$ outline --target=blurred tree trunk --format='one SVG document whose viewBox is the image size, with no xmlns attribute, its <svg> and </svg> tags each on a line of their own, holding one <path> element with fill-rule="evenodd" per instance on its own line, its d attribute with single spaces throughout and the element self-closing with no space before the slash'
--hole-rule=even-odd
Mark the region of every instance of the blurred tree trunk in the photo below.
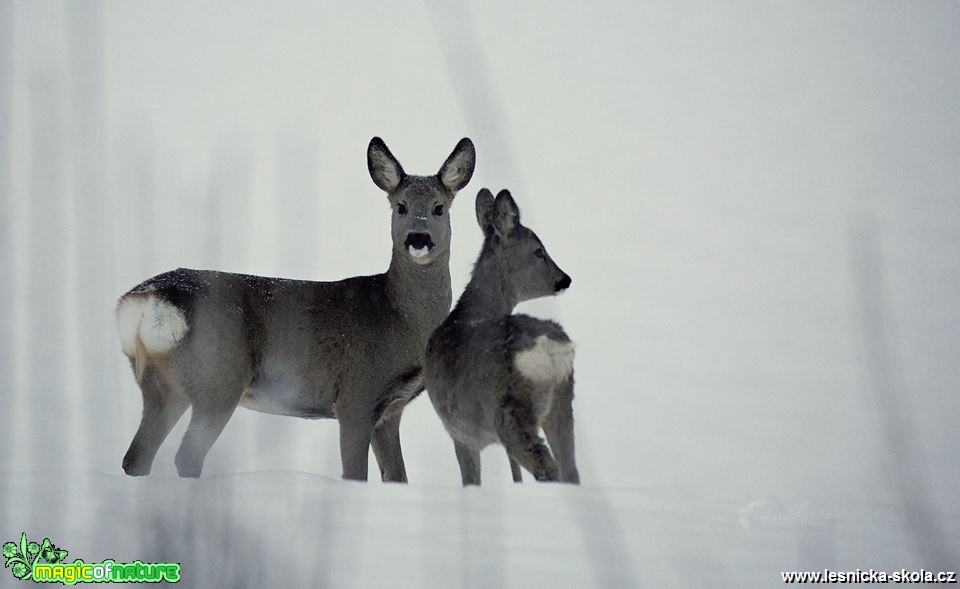
<svg viewBox="0 0 960 589">
<path fill-rule="evenodd" d="M 68 267 L 67 181 L 64 141 L 63 71 L 48 68 L 31 74 L 28 91 L 30 159 L 28 193 L 24 203 L 26 210 L 26 257 L 30 260 L 26 272 L 26 305 L 27 331 L 19 343 L 26 351 L 27 440 L 30 440 L 29 455 L 40 461 L 34 468 L 64 468 L 63 454 L 68 445 L 63 426 L 67 421 L 68 411 L 64 402 L 69 394 L 65 386 L 68 334 L 66 306 L 74 302 L 76 294 L 67 290 Z"/>
<path fill-rule="evenodd" d="M 215 144 L 210 166 L 205 223 L 204 260 L 209 269 L 241 272 L 246 265 L 247 248 L 250 241 L 249 233 L 240 229 L 247 229 L 246 219 L 251 207 L 254 157 L 253 153 L 244 137 L 223 137 Z M 212 467 L 227 472 L 236 472 L 245 468 L 243 457 L 252 454 L 257 446 L 256 441 L 252 436 L 242 436 L 240 444 L 232 446 L 221 442 L 214 445 L 217 466 Z"/>
<path fill-rule="evenodd" d="M 319 147 L 313 137 L 307 137 L 295 126 L 291 126 L 277 133 L 276 156 L 276 196 L 274 209 L 276 214 L 275 250 L 277 257 L 273 267 L 275 274 L 306 279 L 330 279 L 325 276 L 317 276 L 319 260 L 317 231 L 321 229 L 318 222 L 319 210 L 318 163 Z M 272 459 L 269 454 L 271 446 L 300 449 L 302 445 L 296 442 L 298 434 L 291 423 L 262 419 L 255 420 L 254 435 L 258 440 L 272 440 L 270 445 L 262 443 L 257 445 L 258 460 L 268 464 Z"/>
<path fill-rule="evenodd" d="M 211 167 L 206 202 L 203 244 L 204 258 L 210 269 L 222 270 L 222 214 L 224 198 L 224 179 L 222 175 L 222 165 L 218 158 L 218 154 L 215 154 Z"/>
<path fill-rule="evenodd" d="M 157 194 L 156 159 L 152 133 L 145 133 L 136 138 L 136 147 L 129 161 L 130 168 L 126 171 L 133 174 L 131 196 L 135 222 L 137 275 L 142 274 L 143 278 L 157 274 L 161 269 L 155 267 L 156 232 Z"/>
<path fill-rule="evenodd" d="M 14 204 L 12 193 L 12 114 L 13 62 L 14 38 L 12 0 L 0 0 L 0 274 L 7 283 L 0 291 L 0 401 L 9 409 L 13 403 L 9 403 L 14 393 L 14 353 L 16 338 L 13 312 L 17 287 L 15 280 L 14 247 L 11 218 L 13 214 Z M 15 414 L 11 410 L 0 428 L 0 444 L 7 449 L 13 448 L 14 424 L 10 423 Z M 0 452 L 0 472 L 11 467 L 13 451 Z"/>
<path fill-rule="evenodd" d="M 277 205 L 276 210 L 278 267 L 301 278 L 315 278 L 318 257 L 317 246 L 319 241 L 316 236 L 319 229 L 318 146 L 316 141 L 295 129 L 287 129 L 279 134 L 276 159 Z M 296 260 L 312 260 L 310 267 L 295 267 Z"/>
<path fill-rule="evenodd" d="M 111 235 L 112 213 L 107 207 L 106 164 L 104 41 L 102 5 L 98 2 L 67 2 L 65 6 L 68 63 L 70 75 L 69 146 L 72 162 L 74 237 L 71 262 L 76 270 L 76 290 L 71 297 L 77 320 L 79 368 L 80 383 L 71 383 L 69 394 L 72 399 L 70 438 L 75 456 L 86 464 L 91 460 L 94 448 L 104 449 L 111 447 L 106 438 L 111 432 L 82 426 L 96 423 L 96 416 L 108 413 L 111 396 L 117 394 L 111 363 L 116 357 L 106 355 L 106 351 L 117 349 L 112 341 L 113 305 L 117 293 L 111 293 L 112 257 L 106 236 Z"/>
</svg>

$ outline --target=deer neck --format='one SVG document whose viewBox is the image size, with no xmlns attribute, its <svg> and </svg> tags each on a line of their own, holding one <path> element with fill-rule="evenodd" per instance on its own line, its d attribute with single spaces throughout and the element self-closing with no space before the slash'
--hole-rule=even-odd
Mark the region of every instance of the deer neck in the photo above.
<svg viewBox="0 0 960 589">
<path fill-rule="evenodd" d="M 509 285 L 504 273 L 498 265 L 480 260 L 475 267 L 472 277 L 452 314 L 460 322 L 474 322 L 499 318 L 511 314 L 518 301 Z"/>
<path fill-rule="evenodd" d="M 449 251 L 445 251 L 429 264 L 423 265 L 414 263 L 406 253 L 394 250 L 389 268 L 386 274 L 386 289 L 388 299 L 400 315 L 428 329 L 427 334 L 441 322 L 449 310 L 452 298 L 449 265 Z"/>
</svg>

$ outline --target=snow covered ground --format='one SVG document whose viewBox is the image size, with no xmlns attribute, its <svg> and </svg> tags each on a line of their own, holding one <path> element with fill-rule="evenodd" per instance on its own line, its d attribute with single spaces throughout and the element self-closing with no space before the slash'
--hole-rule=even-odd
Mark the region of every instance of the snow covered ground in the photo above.
<svg viewBox="0 0 960 589">
<path fill-rule="evenodd" d="M 781 570 L 958 568 L 960 394 L 960 9 L 955 3 L 833 2 L 525 2 L 389 4 L 79 2 L 0 0 L 0 323 L 0 541 L 48 536 L 78 559 L 182 561 L 185 586 L 552 586 L 778 586 Z M 238 411 L 208 456 L 202 480 L 179 481 L 172 466 L 182 422 L 158 454 L 151 478 L 126 478 L 119 464 L 138 422 L 141 401 L 112 329 L 115 298 L 145 277 L 180 266 L 324 280 L 383 271 L 389 251 L 388 206 L 366 172 L 365 147 L 374 134 L 382 136 L 409 173 L 433 173 L 462 135 L 477 144 L 477 172 L 452 206 L 454 296 L 464 286 L 481 241 L 472 206 L 478 188 L 511 188 L 525 216 L 574 283 L 563 297 L 524 305 L 522 310 L 558 319 L 577 342 L 577 443 L 583 487 L 512 485 L 502 451 L 485 452 L 483 489 L 461 489 L 451 445 L 425 397 L 408 407 L 401 430 L 410 486 L 340 482 L 336 425 Z"/>
<path fill-rule="evenodd" d="M 293 471 L 267 471 L 207 477 L 189 481 L 168 477 L 131 480 L 120 475 L 85 473 L 6 477 L 0 483 L 4 498 L 24 498 L 3 527 L 27 531 L 29 537 L 49 536 L 72 557 L 95 563 L 111 557 L 119 562 L 180 562 L 185 586 L 464 587 L 770 587 L 780 585 L 781 570 L 854 570 L 879 562 L 893 570 L 921 568 L 912 551 L 906 515 L 893 507 L 868 500 L 846 503 L 840 513 L 825 503 L 776 504 L 776 498 L 760 498 L 764 505 L 745 505 L 733 497 L 644 486 L 616 487 L 549 485 L 491 486 L 467 489 L 452 485 L 367 485 Z M 956 512 L 949 518 L 951 542 L 959 541 Z"/>
</svg>

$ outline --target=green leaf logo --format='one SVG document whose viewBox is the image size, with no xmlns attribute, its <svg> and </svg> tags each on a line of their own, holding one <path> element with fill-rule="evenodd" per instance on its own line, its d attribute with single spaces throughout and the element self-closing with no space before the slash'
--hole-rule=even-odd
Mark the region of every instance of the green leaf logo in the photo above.
<svg viewBox="0 0 960 589">
<path fill-rule="evenodd" d="M 53 564 L 63 561 L 67 555 L 67 551 L 55 547 L 48 538 L 45 538 L 40 548 L 41 557 L 48 563 Z"/>
<path fill-rule="evenodd" d="M 25 534 L 23 532 L 19 545 L 13 542 L 4 543 L 2 549 L 2 553 L 5 560 L 4 568 L 10 568 L 15 578 L 23 580 L 29 579 L 32 575 L 32 566 L 28 558 L 32 555 L 34 563 L 39 556 L 34 556 L 40 552 L 40 546 L 34 542 L 28 542 Z"/>
</svg>

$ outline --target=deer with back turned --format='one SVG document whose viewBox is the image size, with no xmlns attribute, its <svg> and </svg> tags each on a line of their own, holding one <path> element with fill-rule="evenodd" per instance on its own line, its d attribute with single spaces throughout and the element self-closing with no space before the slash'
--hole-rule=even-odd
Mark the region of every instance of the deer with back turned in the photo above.
<svg viewBox="0 0 960 589">
<path fill-rule="evenodd" d="M 512 312 L 517 303 L 561 292 L 569 287 L 572 279 L 555 264 L 537 235 L 520 223 L 520 212 L 510 193 L 504 189 L 495 199 L 490 191 L 483 188 L 476 199 L 476 218 L 484 234 L 484 242 L 470 281 L 452 312 L 429 338 L 424 368 L 425 382 L 431 402 L 452 439 L 464 486 L 481 484 L 480 450 L 491 444 L 503 444 L 510 459 L 515 481 L 519 481 L 518 463 L 538 480 L 580 483 L 575 458 L 572 403 L 574 346 L 558 323 Z M 549 448 L 539 436 L 541 427 L 546 436 Z"/>
</svg>

